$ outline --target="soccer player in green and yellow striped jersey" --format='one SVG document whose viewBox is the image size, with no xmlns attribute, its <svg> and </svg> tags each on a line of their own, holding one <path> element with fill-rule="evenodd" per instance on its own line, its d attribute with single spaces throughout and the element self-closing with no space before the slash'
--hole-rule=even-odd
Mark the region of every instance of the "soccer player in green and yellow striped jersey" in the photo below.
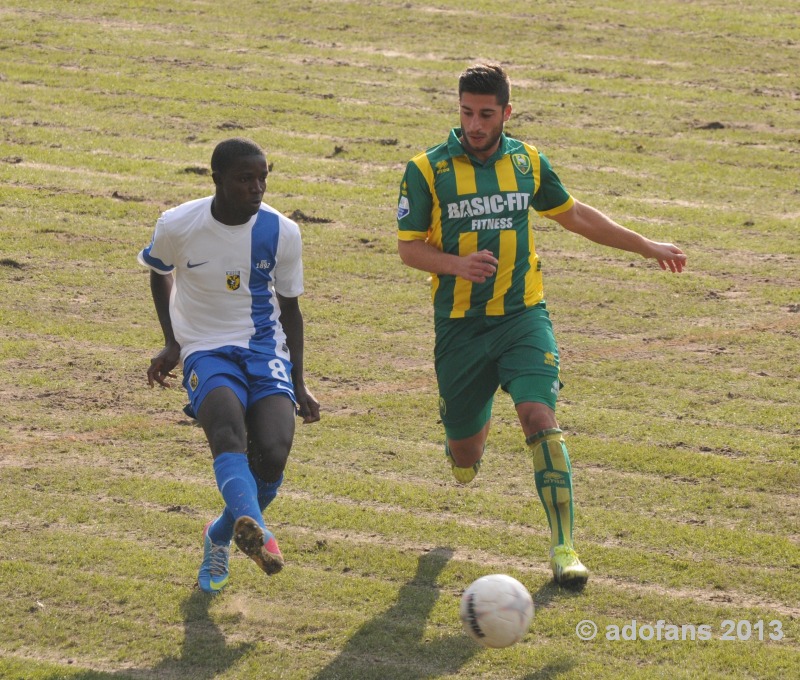
<svg viewBox="0 0 800 680">
<path fill-rule="evenodd" d="M 682 272 L 687 257 L 674 244 L 654 242 L 620 225 L 597 210 L 571 197 L 546 159 L 535 147 L 504 135 L 504 125 L 511 115 L 509 78 L 499 64 L 472 65 L 459 78 L 460 127 L 452 129 L 446 141 L 410 159 L 402 181 L 397 211 L 399 256 L 406 265 L 431 273 L 436 337 L 434 355 L 440 398 L 440 411 L 446 434 L 445 451 L 457 481 L 468 484 L 478 472 L 488 435 L 493 399 L 498 387 L 511 394 L 533 459 L 535 484 L 551 528 L 551 566 L 557 583 L 580 588 L 589 578 L 573 547 L 573 504 L 571 463 L 554 411 L 560 387 L 558 350 L 544 299 L 541 268 L 534 241 L 534 218 L 538 215 L 553 219 L 566 229 L 601 244 L 656 259 L 664 270 Z"/>
<path fill-rule="evenodd" d="M 461 147 L 460 130 L 451 130 L 447 141 L 414 157 L 408 165 L 401 189 L 399 231 L 401 241 L 424 240 L 443 252 L 463 256 L 485 251 L 495 254 L 498 260 L 496 274 L 483 282 L 472 282 L 466 278 L 433 272 L 433 301 L 436 315 L 457 318 L 467 316 L 502 316 L 520 312 L 543 301 L 542 277 L 534 245 L 533 214 L 554 215 L 569 209 L 575 202 L 561 184 L 546 158 L 529 145 L 501 134 L 497 149 L 485 163 L 474 163 Z"/>
</svg>

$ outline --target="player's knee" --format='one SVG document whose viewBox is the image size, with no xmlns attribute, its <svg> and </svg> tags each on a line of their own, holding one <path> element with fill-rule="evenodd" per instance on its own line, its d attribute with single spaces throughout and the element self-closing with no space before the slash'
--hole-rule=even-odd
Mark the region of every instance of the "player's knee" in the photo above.
<svg viewBox="0 0 800 680">
<path fill-rule="evenodd" d="M 447 456 L 451 458 L 456 466 L 468 468 L 478 463 L 484 454 L 489 428 L 488 421 L 481 430 L 471 436 L 464 438 L 454 438 L 448 433 L 445 444 L 445 452 Z"/>
<path fill-rule="evenodd" d="M 251 468 L 256 475 L 264 481 L 270 483 L 278 480 L 285 469 L 290 449 L 290 443 L 278 441 L 262 442 L 255 442 L 251 441 L 248 450 L 248 457 Z"/>
<path fill-rule="evenodd" d="M 238 428 L 226 423 L 222 423 L 206 428 L 206 434 L 209 445 L 214 456 L 227 452 L 244 452 L 246 448 L 246 438 L 244 434 L 243 428 Z"/>
<path fill-rule="evenodd" d="M 524 432 L 531 433 L 536 433 L 559 428 L 555 412 L 548 404 L 532 401 L 525 401 L 515 405 L 520 423 Z"/>
</svg>

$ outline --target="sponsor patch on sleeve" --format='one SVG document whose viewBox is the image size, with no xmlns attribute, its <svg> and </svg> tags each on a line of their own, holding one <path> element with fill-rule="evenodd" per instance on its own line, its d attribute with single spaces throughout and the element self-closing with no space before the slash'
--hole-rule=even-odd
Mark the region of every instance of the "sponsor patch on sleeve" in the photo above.
<svg viewBox="0 0 800 680">
<path fill-rule="evenodd" d="M 409 214 L 410 211 L 408 197 L 402 196 L 399 201 L 398 205 L 397 214 L 397 219 L 400 220 Z"/>
</svg>

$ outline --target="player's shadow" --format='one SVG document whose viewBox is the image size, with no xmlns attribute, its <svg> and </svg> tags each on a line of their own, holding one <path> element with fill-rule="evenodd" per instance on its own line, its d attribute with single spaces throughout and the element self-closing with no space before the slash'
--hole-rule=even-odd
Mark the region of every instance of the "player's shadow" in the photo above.
<svg viewBox="0 0 800 680">
<path fill-rule="evenodd" d="M 235 665 L 239 659 L 249 653 L 255 645 L 249 643 L 240 643 L 234 646 L 228 646 L 222 632 L 209 616 L 209 606 L 213 597 L 196 589 L 181 605 L 184 624 L 184 638 L 179 655 L 166 658 L 151 668 L 132 668 L 114 672 L 96 671 L 87 671 L 68 674 L 71 680 L 149 680 L 166 678 L 200 680 L 212 680 Z M 62 680 L 65 676 L 61 670 L 51 675 L 42 675 L 42 680 Z"/>
<path fill-rule="evenodd" d="M 192 678 L 192 680 L 211 680 L 233 666 L 255 646 L 251 643 L 239 643 L 229 647 L 222 632 L 209 615 L 209 607 L 214 596 L 206 594 L 197 589 L 181 604 L 184 624 L 184 637 L 179 656 L 166 658 L 142 674 L 148 678 Z M 132 678 L 137 676 L 129 673 Z"/>
<path fill-rule="evenodd" d="M 401 680 L 416 680 L 455 673 L 478 651 L 478 647 L 460 633 L 440 640 L 428 642 L 424 638 L 424 632 L 429 615 L 439 597 L 437 578 L 454 553 L 451 549 L 439 547 L 420 557 L 415 576 L 399 590 L 396 604 L 363 625 L 350 639 L 335 659 L 315 676 L 313 680 L 346 680 L 386 678 Z"/>
<path fill-rule="evenodd" d="M 557 678 L 569 677 L 570 673 L 576 664 L 571 658 L 566 657 L 559 661 L 551 662 L 531 673 L 522 677 L 521 680 L 554 680 Z"/>
<path fill-rule="evenodd" d="M 558 585 L 553 580 L 549 580 L 546 584 L 539 588 L 536 592 L 532 594 L 536 610 L 545 609 L 555 600 L 580 596 L 580 590 L 571 590 Z"/>
</svg>

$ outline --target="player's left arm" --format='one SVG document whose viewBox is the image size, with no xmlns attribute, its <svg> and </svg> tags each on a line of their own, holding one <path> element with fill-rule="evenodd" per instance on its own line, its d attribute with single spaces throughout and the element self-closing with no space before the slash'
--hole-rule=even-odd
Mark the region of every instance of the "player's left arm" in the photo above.
<svg viewBox="0 0 800 680">
<path fill-rule="evenodd" d="M 278 294 L 281 312 L 280 317 L 281 324 L 284 330 L 292 364 L 292 378 L 299 414 L 303 419 L 303 423 L 312 423 L 320 420 L 320 406 L 317 400 L 305 385 L 303 361 L 304 347 L 304 322 L 297 297 L 285 297 Z"/>
<path fill-rule="evenodd" d="M 564 212 L 548 216 L 566 229 L 599 244 L 638 254 L 646 258 L 656 259 L 663 270 L 669 268 L 672 272 L 680 273 L 685 266 L 687 258 L 681 249 L 670 243 L 656 242 L 620 225 L 598 210 L 575 199 L 574 205 Z"/>
</svg>

